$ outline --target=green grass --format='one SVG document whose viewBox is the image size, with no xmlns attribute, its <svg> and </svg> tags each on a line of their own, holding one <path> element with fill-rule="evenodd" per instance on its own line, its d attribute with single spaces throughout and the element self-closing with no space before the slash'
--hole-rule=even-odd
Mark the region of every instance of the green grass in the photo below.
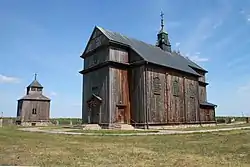
<svg viewBox="0 0 250 167">
<path fill-rule="evenodd" d="M 85 130 L 78 128 L 76 128 L 72 127 L 74 128 L 68 127 L 67 128 L 64 126 L 48 126 L 46 127 L 38 127 L 41 129 L 51 130 L 56 129 L 62 129 L 63 131 L 72 132 L 90 133 L 94 133 L 107 134 L 120 134 L 137 133 L 146 133 L 159 132 L 159 130 L 113 130 L 109 129 L 93 130 Z"/>
<path fill-rule="evenodd" d="M 209 126 L 201 126 L 195 127 L 179 128 L 173 130 L 182 130 L 186 131 L 197 130 L 203 130 L 212 129 L 216 129 L 231 128 L 243 127 L 247 127 L 249 126 L 250 128 L 250 123 L 245 123 L 241 124 L 225 124 L 221 125 Z"/>
<path fill-rule="evenodd" d="M 193 134 L 183 135 L 149 136 L 86 136 L 61 135 L 19 131 L 14 128 L 0 128 L 0 165 L 27 165 L 50 166 L 93 166 L 97 167 L 106 166 L 137 166 L 141 167 L 158 166 L 173 166 L 200 167 L 231 166 L 238 167 L 250 166 L 250 131 L 246 130 L 216 133 Z"/>
<path fill-rule="evenodd" d="M 160 132 L 157 130 L 85 130 L 77 129 L 75 130 L 69 130 L 69 132 L 74 132 L 89 133 L 93 133 L 108 134 L 123 134 L 138 133 L 151 133 Z"/>
</svg>

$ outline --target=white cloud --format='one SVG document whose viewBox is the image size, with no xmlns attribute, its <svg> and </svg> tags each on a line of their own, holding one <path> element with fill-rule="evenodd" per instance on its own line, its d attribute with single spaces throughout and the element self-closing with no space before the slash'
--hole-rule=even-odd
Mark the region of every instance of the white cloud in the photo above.
<svg viewBox="0 0 250 167">
<path fill-rule="evenodd" d="M 203 14 L 203 16 L 201 12 L 201 17 L 199 21 L 197 22 L 193 22 L 193 27 L 189 29 L 191 29 L 190 34 L 186 37 L 184 41 L 180 41 L 182 44 L 182 50 L 185 52 L 190 52 L 192 53 L 201 48 L 206 44 L 206 40 L 214 35 L 215 32 L 218 27 L 223 25 L 223 23 L 228 17 L 232 7 L 232 4 L 227 2 L 228 1 L 222 1 L 222 4 L 219 6 L 224 8 L 223 9 L 222 11 L 221 8 L 216 9 L 211 14 L 211 12 Z"/>
<path fill-rule="evenodd" d="M 175 45 L 177 48 L 180 44 L 180 42 L 177 42 Z"/>
<path fill-rule="evenodd" d="M 240 65 L 242 68 L 243 63 L 244 65 L 246 61 L 247 63 L 249 56 L 249 54 L 247 54 L 247 55 L 239 57 L 239 58 L 236 57 L 235 59 L 231 59 L 227 64 L 228 68 L 229 67 L 237 66 L 237 69 Z"/>
<path fill-rule="evenodd" d="M 0 83 L 19 83 L 20 79 L 19 79 L 15 77 L 7 76 L 0 74 Z"/>
<path fill-rule="evenodd" d="M 202 57 L 200 56 L 200 52 L 196 52 L 194 56 L 193 54 L 193 56 L 188 53 L 186 54 L 180 53 L 183 55 L 185 55 L 183 56 L 193 61 L 198 63 L 199 62 L 205 62 L 209 61 L 209 59 L 204 57 Z"/>
<path fill-rule="evenodd" d="M 49 93 L 51 94 L 49 95 L 53 96 L 57 96 L 57 93 L 53 91 Z"/>
<path fill-rule="evenodd" d="M 193 55 L 195 56 L 189 56 L 190 59 L 195 62 L 206 62 L 210 60 L 208 58 L 204 58 L 197 55 Z"/>
</svg>

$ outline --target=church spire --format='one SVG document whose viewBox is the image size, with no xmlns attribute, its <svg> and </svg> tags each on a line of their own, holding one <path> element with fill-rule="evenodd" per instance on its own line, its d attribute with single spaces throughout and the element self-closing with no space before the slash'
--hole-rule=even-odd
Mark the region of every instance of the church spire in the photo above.
<svg viewBox="0 0 250 167">
<path fill-rule="evenodd" d="M 165 32 L 164 27 L 164 14 L 162 11 L 160 15 L 161 17 L 161 29 L 158 34 L 157 37 L 157 46 L 161 48 L 163 50 L 169 52 L 171 52 L 171 45 L 168 38 L 168 34 L 169 33 Z"/>
<path fill-rule="evenodd" d="M 35 73 L 34 76 L 34 80 L 38 79 L 37 78 L 37 73 Z"/>
<path fill-rule="evenodd" d="M 164 14 L 161 10 L 161 15 L 160 13 L 161 19 L 161 31 L 159 32 L 163 32 L 164 30 Z"/>
</svg>

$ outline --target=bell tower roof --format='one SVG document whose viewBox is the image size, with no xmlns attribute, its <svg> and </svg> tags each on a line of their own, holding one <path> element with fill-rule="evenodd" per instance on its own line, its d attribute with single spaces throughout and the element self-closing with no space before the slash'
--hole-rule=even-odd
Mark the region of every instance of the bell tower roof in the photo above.
<svg viewBox="0 0 250 167">
<path fill-rule="evenodd" d="M 37 80 L 37 74 L 34 75 L 34 80 L 32 82 L 28 87 L 29 88 L 43 88 L 43 87 Z"/>
<path fill-rule="evenodd" d="M 161 28 L 158 34 L 157 35 L 157 42 L 156 46 L 160 47 L 163 50 L 169 52 L 171 52 L 171 45 L 169 40 L 168 33 L 165 31 L 164 26 L 164 15 L 162 11 L 160 15 L 161 17 Z"/>
</svg>

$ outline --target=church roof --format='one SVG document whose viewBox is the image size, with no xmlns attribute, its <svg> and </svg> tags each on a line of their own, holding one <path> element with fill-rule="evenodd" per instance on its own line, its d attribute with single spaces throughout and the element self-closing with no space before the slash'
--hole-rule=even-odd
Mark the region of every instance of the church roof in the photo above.
<svg viewBox="0 0 250 167">
<path fill-rule="evenodd" d="M 20 99 L 18 100 L 30 100 L 45 101 L 49 101 L 51 100 L 47 97 L 41 94 L 37 93 L 34 93 L 26 95 Z"/>
<path fill-rule="evenodd" d="M 202 68 L 192 61 L 182 56 L 178 53 L 174 52 L 167 52 L 156 46 L 140 41 L 139 40 L 127 37 L 119 33 L 110 31 L 102 28 L 100 27 L 95 27 L 98 29 L 112 42 L 118 43 L 129 47 L 142 57 L 145 61 L 159 65 L 182 71 L 185 72 L 196 75 L 197 76 L 201 76 L 192 68 L 195 68 L 205 72 L 208 72 Z"/>
<path fill-rule="evenodd" d="M 27 87 L 34 87 L 39 88 L 43 88 L 43 87 L 36 79 Z"/>
</svg>

